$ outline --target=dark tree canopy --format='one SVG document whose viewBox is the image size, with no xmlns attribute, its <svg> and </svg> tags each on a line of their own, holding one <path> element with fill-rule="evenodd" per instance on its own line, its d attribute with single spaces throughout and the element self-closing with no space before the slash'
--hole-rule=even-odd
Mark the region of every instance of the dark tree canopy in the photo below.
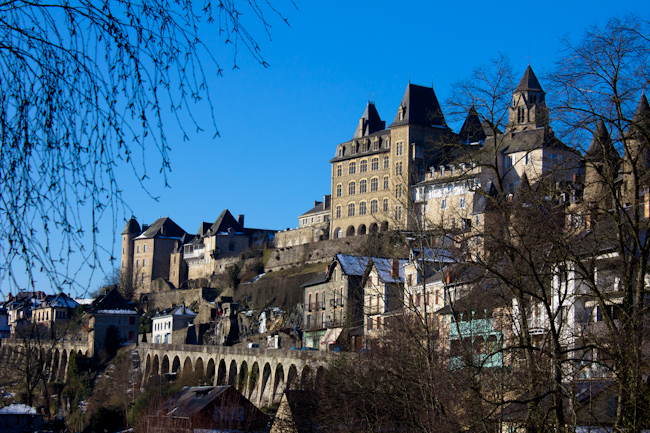
<svg viewBox="0 0 650 433">
<path fill-rule="evenodd" d="M 142 188 L 150 172 L 160 172 L 167 186 L 170 147 L 163 124 L 171 115 L 187 140 L 186 131 L 202 130 L 191 113 L 198 109 L 211 115 L 210 135 L 218 135 L 207 82 L 210 76 L 222 74 L 223 66 L 215 55 L 226 56 L 229 67 L 237 68 L 238 51 L 243 49 L 263 66 L 267 66 L 250 28 L 245 28 L 242 19 L 245 13 L 253 18 L 245 24 L 268 33 L 271 26 L 267 16 L 286 21 L 269 2 L 245 1 L 194 2 L 190 1 L 56 1 L 50 2 L 10 1 L 0 4 L 0 181 L 2 188 L 0 203 L 0 280 L 14 286 L 26 285 L 23 273 L 27 272 L 27 284 L 33 286 L 36 273 L 44 273 L 53 287 L 72 286 L 80 262 L 94 269 L 107 264 L 96 239 L 98 224 L 103 217 L 116 222 L 122 220 L 125 207 L 122 197 L 124 182 L 118 183 L 120 166 L 130 167 Z M 226 43 L 223 53 L 211 53 L 200 36 L 210 34 Z M 74 268 L 70 266 L 72 254 L 77 254 Z"/>
</svg>

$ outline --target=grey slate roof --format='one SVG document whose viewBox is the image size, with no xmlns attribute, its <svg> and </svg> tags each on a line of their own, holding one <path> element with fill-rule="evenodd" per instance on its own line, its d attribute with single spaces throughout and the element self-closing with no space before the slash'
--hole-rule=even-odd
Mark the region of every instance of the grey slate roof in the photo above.
<svg viewBox="0 0 650 433">
<path fill-rule="evenodd" d="M 366 136 L 385 129 L 385 121 L 382 121 L 375 107 L 374 103 L 368 102 L 365 110 L 361 118 L 364 122 L 364 128 L 361 136 L 358 129 L 356 130 L 353 138 L 359 138 L 363 136 Z"/>
<path fill-rule="evenodd" d="M 103 314 L 110 311 L 130 311 L 132 315 L 137 313 L 137 309 L 135 305 L 120 295 L 117 289 L 112 289 L 107 293 L 97 298 L 88 314 Z"/>
<path fill-rule="evenodd" d="M 326 199 L 327 203 L 323 202 L 317 202 L 317 204 L 311 209 L 303 214 L 299 216 L 299 218 L 309 216 L 307 215 L 323 213 L 327 211 L 331 208 L 330 204 L 332 203 L 328 200 L 327 201 Z"/>
<path fill-rule="evenodd" d="M 390 126 L 391 127 L 407 124 L 425 126 L 436 126 L 447 127 L 442 110 L 435 94 L 433 88 L 416 85 L 409 83 L 405 92 L 394 121 Z M 400 120 L 399 110 L 404 109 L 404 117 Z"/>
<path fill-rule="evenodd" d="M 173 238 L 180 239 L 187 233 L 168 217 L 162 217 L 157 220 L 146 229 L 137 239 L 152 238 Z"/>
<path fill-rule="evenodd" d="M 491 134 L 490 128 L 485 127 L 481 121 L 475 108 L 472 106 L 469 111 L 465 121 L 459 133 L 459 137 L 463 143 L 474 143 L 483 141 L 487 136 Z"/>
<path fill-rule="evenodd" d="M 241 227 L 238 221 L 231 214 L 228 209 L 224 209 L 220 215 L 207 232 L 205 236 L 212 236 L 219 233 L 226 233 L 231 227 L 235 232 L 242 233 L 243 231 L 243 227 Z"/>
<path fill-rule="evenodd" d="M 529 64 L 521 80 L 516 89 L 516 92 L 523 91 L 531 91 L 544 92 L 539 82 L 532 69 Z"/>
<path fill-rule="evenodd" d="M 176 306 L 165 309 L 157 313 L 154 317 L 163 317 L 167 316 L 180 315 L 194 316 L 198 315 L 184 305 L 186 304 L 183 304 Z"/>
<path fill-rule="evenodd" d="M 636 135 L 638 128 L 634 125 L 639 125 L 643 129 L 647 130 L 650 129 L 650 106 L 647 97 L 643 92 L 637 106 L 633 119 L 632 134 Z M 637 134 L 640 136 L 637 138 L 642 138 L 643 134 Z"/>
<path fill-rule="evenodd" d="M 614 147 L 609 133 L 603 121 L 601 119 L 598 124 L 592 140 L 585 156 L 588 160 L 595 161 L 605 161 L 606 159 L 619 157 L 618 153 Z"/>
</svg>

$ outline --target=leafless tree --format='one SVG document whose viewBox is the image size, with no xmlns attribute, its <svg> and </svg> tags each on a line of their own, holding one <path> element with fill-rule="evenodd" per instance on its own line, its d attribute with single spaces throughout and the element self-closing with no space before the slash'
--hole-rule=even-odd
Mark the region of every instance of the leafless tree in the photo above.
<svg viewBox="0 0 650 433">
<path fill-rule="evenodd" d="M 226 66 L 217 56 L 232 59 L 231 66 L 237 68 L 240 51 L 244 50 L 264 67 L 268 66 L 254 37 L 253 26 L 269 34 L 272 17 L 287 21 L 269 2 L 247 1 L 192 2 L 132 1 L 118 2 L 81 0 L 76 2 L 55 1 L 51 2 L 8 1 L 0 5 L 0 182 L 2 188 L 0 211 L 0 280 L 16 286 L 25 285 L 16 277 L 26 272 L 29 286 L 34 286 L 36 275 L 44 274 L 55 288 L 73 285 L 80 263 L 93 269 L 105 266 L 96 236 L 100 219 L 107 218 L 117 222 L 125 205 L 117 173 L 121 166 L 131 167 L 137 182 L 145 189 L 151 171 L 160 172 L 167 185 L 170 146 L 164 126 L 171 115 L 187 140 L 189 129 L 203 130 L 193 115 L 195 107 L 211 115 L 210 134 L 218 135 L 207 77 L 211 75 L 221 76 Z M 210 52 L 202 36 L 210 32 L 227 43 L 223 53 Z M 253 16 L 253 21 L 243 21 L 244 12 Z M 105 251 L 110 259 L 114 259 L 113 251 Z"/>
</svg>

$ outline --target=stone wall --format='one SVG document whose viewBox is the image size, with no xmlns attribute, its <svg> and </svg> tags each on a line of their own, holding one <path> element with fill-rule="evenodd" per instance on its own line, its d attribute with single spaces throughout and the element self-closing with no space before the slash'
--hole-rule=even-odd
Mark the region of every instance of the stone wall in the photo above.
<svg viewBox="0 0 650 433">
<path fill-rule="evenodd" d="M 368 240 L 368 236 L 357 236 L 355 237 L 337 239 L 333 239 L 296 246 L 291 247 L 277 248 L 271 253 L 271 256 L 265 267 L 265 271 L 269 272 L 301 265 L 306 264 L 318 263 L 331 261 L 334 256 L 339 253 L 350 254 L 357 254 Z"/>
<path fill-rule="evenodd" d="M 221 289 L 209 288 L 173 290 L 159 292 L 142 294 L 140 298 L 141 307 L 146 311 L 154 309 L 163 309 L 171 307 L 172 304 L 177 305 L 184 303 L 188 306 L 195 302 L 200 303 L 201 299 L 212 301 L 221 293 Z"/>
</svg>

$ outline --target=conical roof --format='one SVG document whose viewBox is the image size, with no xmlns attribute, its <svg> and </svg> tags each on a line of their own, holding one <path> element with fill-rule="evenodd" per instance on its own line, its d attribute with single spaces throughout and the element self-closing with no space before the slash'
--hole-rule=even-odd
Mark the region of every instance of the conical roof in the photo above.
<svg viewBox="0 0 650 433">
<path fill-rule="evenodd" d="M 590 145 L 585 155 L 589 159 L 594 160 L 603 161 L 607 158 L 615 157 L 619 156 L 613 145 L 610 135 L 602 119 L 601 119 L 598 124 Z"/>
<path fill-rule="evenodd" d="M 650 125 L 650 106 L 647 97 L 643 92 L 638 103 L 635 113 L 633 117 L 633 122 L 636 127 L 640 127 L 647 130 Z"/>
<path fill-rule="evenodd" d="M 521 80 L 516 89 L 516 92 L 525 91 L 533 91 L 544 92 L 541 86 L 530 65 L 529 64 Z"/>
<path fill-rule="evenodd" d="M 137 235 L 141 233 L 141 229 L 139 224 L 135 218 L 131 217 L 127 222 L 124 229 L 121 234 L 123 235 L 130 234 L 135 234 Z"/>
<path fill-rule="evenodd" d="M 474 106 L 472 106 L 469 111 L 466 119 L 460 131 L 459 136 L 462 141 L 466 143 L 474 143 L 479 142 L 485 140 L 486 136 L 483 127 L 482 123 L 476 110 Z"/>
<path fill-rule="evenodd" d="M 369 135 L 375 132 L 385 129 L 385 121 L 382 121 L 377 111 L 375 106 L 373 102 L 368 101 L 366 108 L 361 118 L 363 127 L 363 131 L 359 127 L 355 132 L 354 138 L 358 138 L 364 136 Z"/>
<path fill-rule="evenodd" d="M 390 126 L 398 126 L 407 124 L 425 126 L 446 126 L 446 124 L 443 113 L 433 89 L 434 88 L 420 86 L 409 83 L 405 92 L 394 121 Z"/>
</svg>

